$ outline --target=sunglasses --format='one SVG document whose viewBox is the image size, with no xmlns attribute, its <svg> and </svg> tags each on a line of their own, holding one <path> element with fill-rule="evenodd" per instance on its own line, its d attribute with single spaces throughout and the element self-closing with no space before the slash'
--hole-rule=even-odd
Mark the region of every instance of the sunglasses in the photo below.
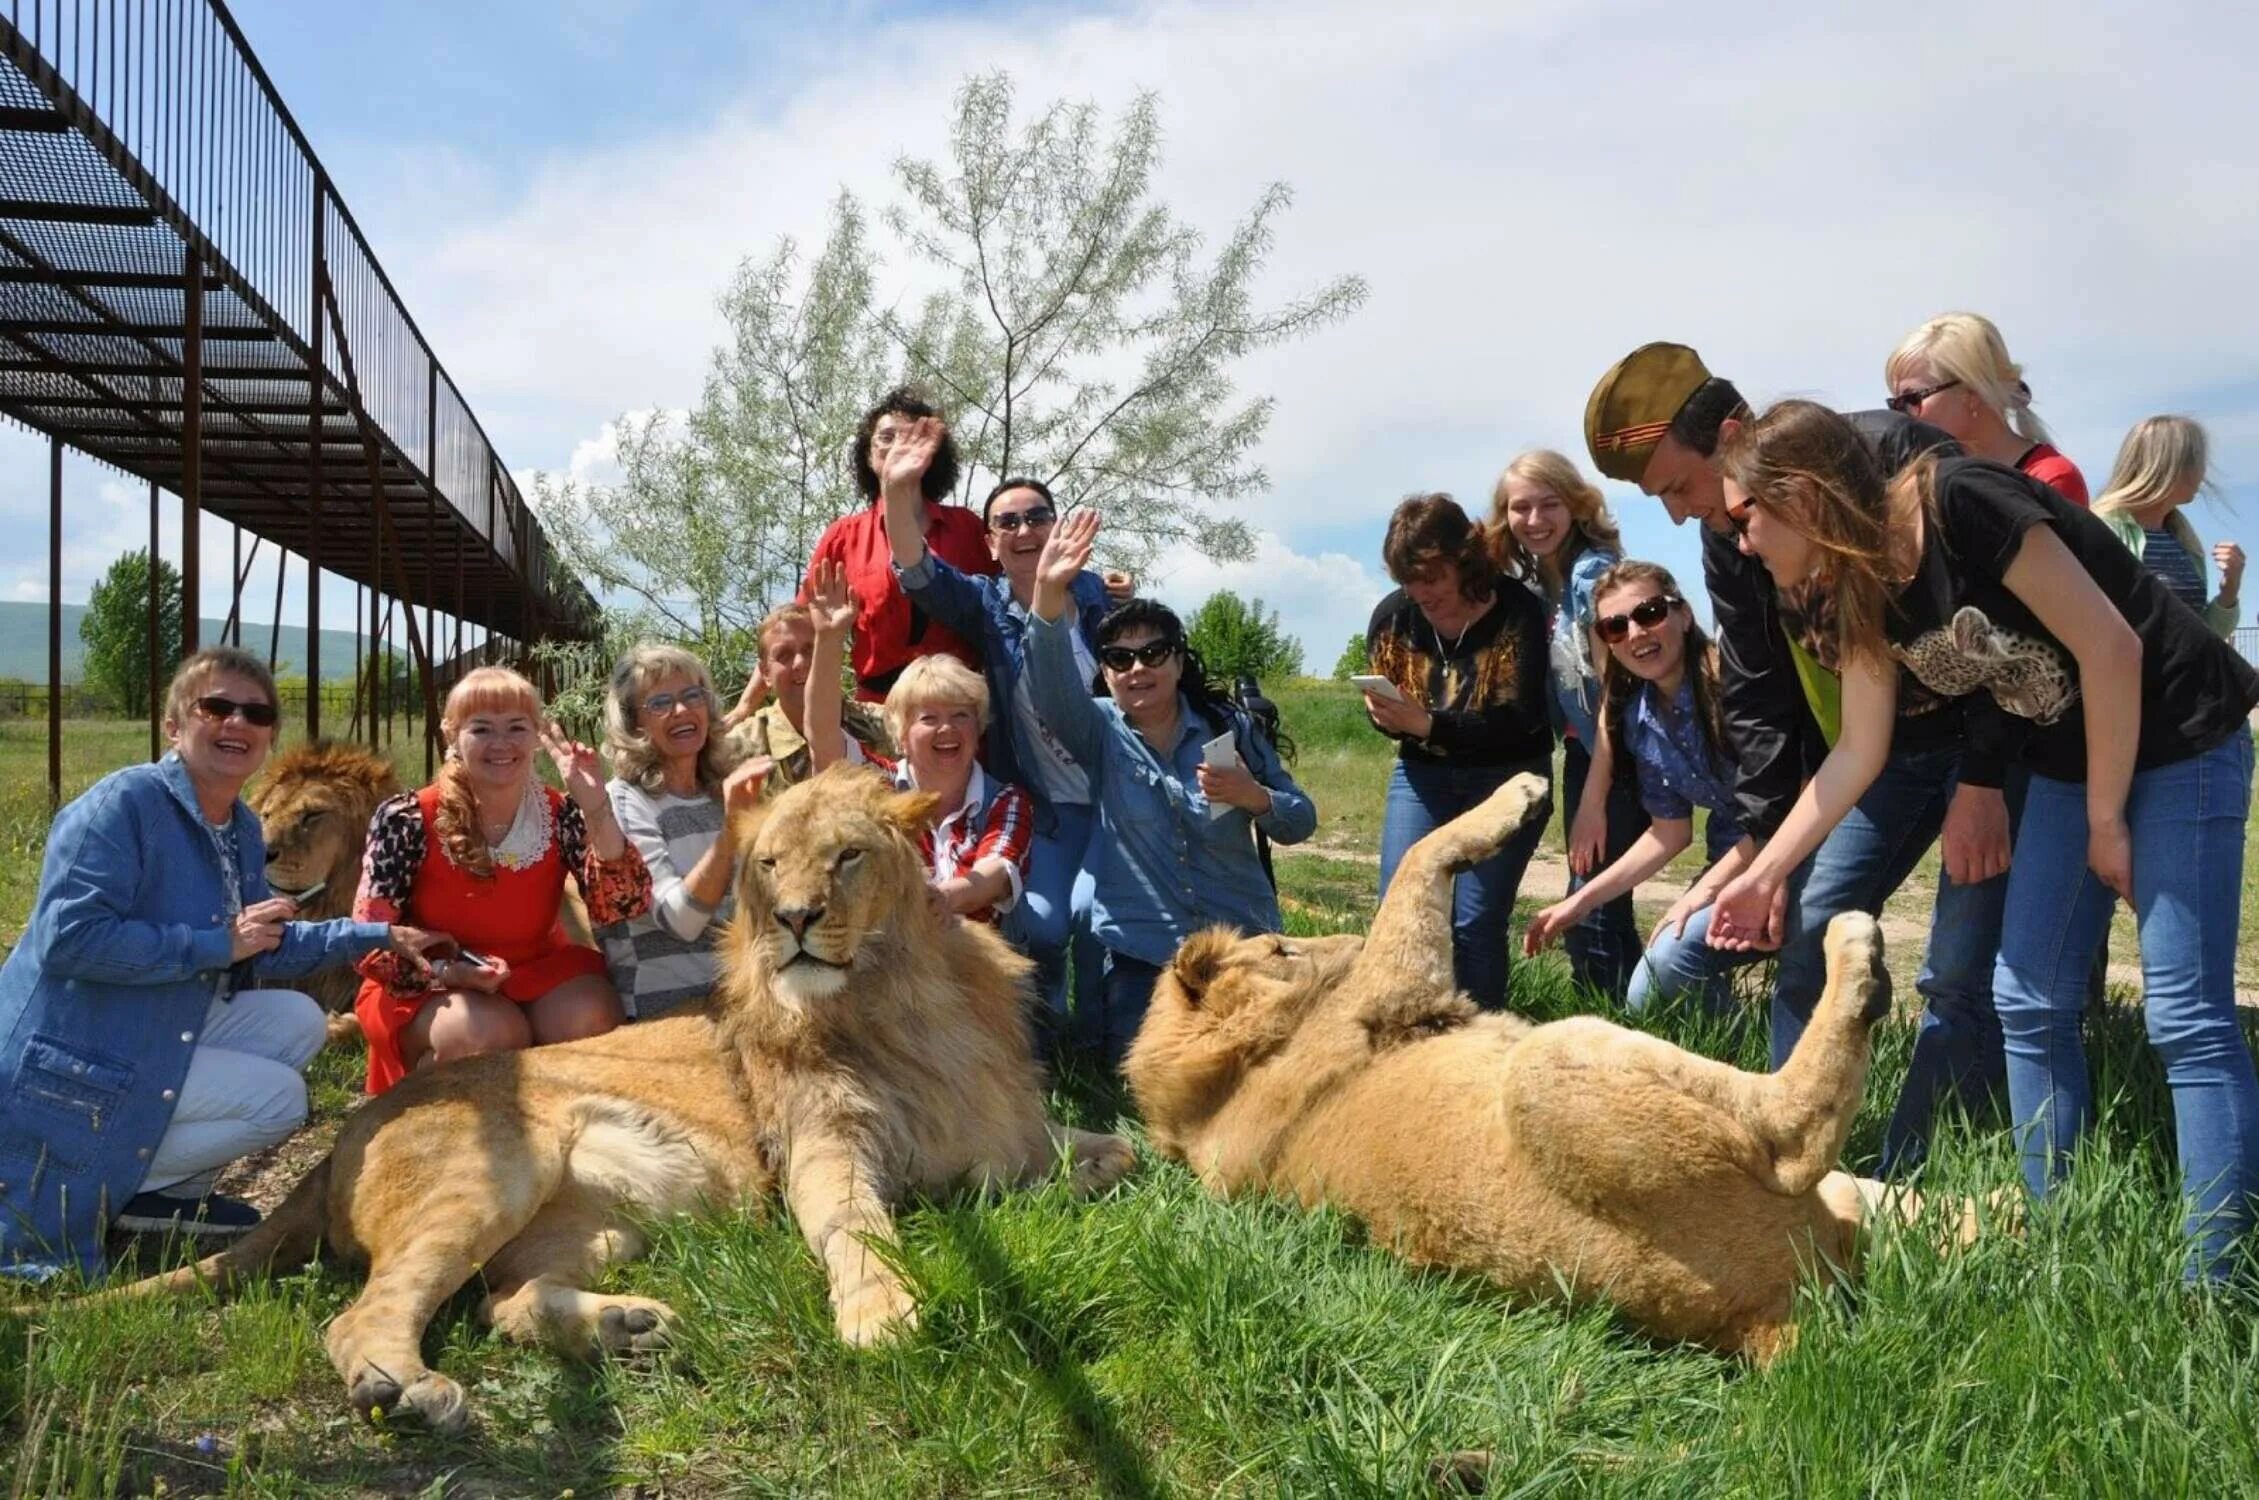
<svg viewBox="0 0 2259 1500">
<path fill-rule="evenodd" d="M 651 695 L 643 700 L 642 707 L 644 711 L 662 716 L 670 712 L 678 703 L 685 706 L 695 706 L 706 702 L 709 696 L 703 687 L 693 686 L 676 693 L 662 693 Z"/>
<path fill-rule="evenodd" d="M 1006 514 L 994 517 L 990 524 L 993 531 L 1008 535 L 1024 529 L 1032 530 L 1049 526 L 1057 520 L 1057 514 L 1054 509 L 1040 506 L 1022 512 Z"/>
<path fill-rule="evenodd" d="M 1652 629 L 1660 625 L 1684 601 L 1672 595 L 1655 595 L 1643 600 L 1628 612 L 1601 616 L 1595 622 L 1595 629 L 1604 641 L 1614 643 L 1626 640 L 1634 623 L 1644 629 Z"/>
<path fill-rule="evenodd" d="M 205 695 L 193 700 L 192 707 L 199 716 L 216 723 L 223 723 L 232 716 L 239 716 L 250 726 L 272 729 L 279 721 L 279 711 L 273 703 L 259 701 L 241 702 L 219 695 Z"/>
<path fill-rule="evenodd" d="M 1939 384 L 1898 393 L 1889 397 L 1885 404 L 1890 410 L 1905 415 L 1909 415 L 1934 395 L 1961 385 L 1960 380 L 1949 380 Z"/>
<path fill-rule="evenodd" d="M 1737 537 L 1746 537 L 1750 521 L 1750 516 L 1755 507 L 1755 499 L 1751 498 L 1738 507 L 1728 504 L 1723 507 L 1723 514 L 1729 526 Z"/>
<path fill-rule="evenodd" d="M 1102 665 L 1109 671 L 1126 672 L 1135 664 L 1141 664 L 1149 668 L 1157 668 L 1177 653 L 1180 644 L 1167 640 L 1155 640 L 1138 647 L 1109 646 L 1100 649 L 1097 654 Z"/>
</svg>

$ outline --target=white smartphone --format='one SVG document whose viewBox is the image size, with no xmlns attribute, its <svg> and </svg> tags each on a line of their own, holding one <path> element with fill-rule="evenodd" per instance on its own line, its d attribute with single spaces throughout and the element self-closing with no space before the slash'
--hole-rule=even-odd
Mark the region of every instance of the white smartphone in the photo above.
<svg viewBox="0 0 2259 1500">
<path fill-rule="evenodd" d="M 1389 679 L 1380 675 L 1356 674 L 1350 677 L 1351 683 L 1363 691 L 1377 697 L 1400 703 L 1406 701 L 1403 692 Z"/>
<path fill-rule="evenodd" d="M 1224 769 L 1236 766 L 1239 762 L 1233 733 L 1227 731 L 1204 743 L 1202 747 L 1203 763 L 1211 768 Z M 1207 817 L 1212 821 L 1222 817 L 1232 810 L 1229 804 L 1211 800 L 1208 807 Z"/>
</svg>

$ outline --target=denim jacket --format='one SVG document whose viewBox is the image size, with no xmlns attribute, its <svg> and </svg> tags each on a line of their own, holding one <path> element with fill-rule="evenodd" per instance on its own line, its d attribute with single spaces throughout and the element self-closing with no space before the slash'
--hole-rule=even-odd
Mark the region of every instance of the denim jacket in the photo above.
<svg viewBox="0 0 2259 1500">
<path fill-rule="evenodd" d="M 1028 667 L 1034 702 L 1068 749 L 1090 771 L 1101 825 L 1087 855 L 1095 886 L 1092 929 L 1104 948 L 1155 964 L 1166 964 L 1184 938 L 1211 924 L 1229 924 L 1247 933 L 1280 930 L 1278 903 L 1255 850 L 1252 829 L 1259 826 L 1276 844 L 1293 844 L 1311 836 L 1317 822 L 1315 806 L 1284 769 L 1275 750 L 1241 711 L 1232 711 L 1230 728 L 1249 771 L 1272 793 L 1272 809 L 1258 819 L 1235 807 L 1214 820 L 1196 780 L 1204 743 L 1222 731 L 1195 714 L 1180 695 L 1180 738 L 1166 757 L 1156 754 L 1112 701 L 1095 699 L 1078 675 L 1065 623 L 1029 618 Z"/>
<path fill-rule="evenodd" d="M 184 764 L 172 753 L 156 764 L 130 767 L 105 777 L 59 812 L 50 830 L 32 919 L 0 972 L 0 1263 L 74 1263 L 89 1276 L 102 1270 L 102 1223 L 136 1192 L 170 1119 L 209 1007 L 231 965 L 232 937 L 219 854 L 207 832 Z M 389 940 L 386 925 L 341 921 L 285 924 L 282 943 L 253 966 L 261 979 L 287 979 L 350 962 Z M 245 907 L 269 897 L 258 818 L 239 800 L 232 815 Z"/>
<path fill-rule="evenodd" d="M 913 600 L 956 634 L 979 642 L 989 692 L 990 720 L 982 751 L 982 764 L 992 777 L 1021 786 L 1040 799 L 1043 794 L 1042 780 L 1029 770 L 1034 763 L 1026 739 L 1030 731 L 1015 710 L 1015 687 L 1026 666 L 1026 632 L 1030 616 L 1015 603 L 1008 579 L 998 575 L 969 576 L 929 550 L 917 565 L 895 569 L 903 588 Z M 1098 574 L 1084 569 L 1069 586 L 1074 615 L 1086 643 L 1095 648 L 1099 625 L 1113 605 Z"/>
<path fill-rule="evenodd" d="M 1549 655 L 1553 705 L 1558 723 L 1573 732 L 1588 753 L 1596 746 L 1600 683 L 1591 643 L 1595 615 L 1594 592 L 1599 579 L 1619 560 L 1618 553 L 1594 548 L 1581 552 L 1571 565 L 1560 602 L 1551 610 Z"/>
</svg>

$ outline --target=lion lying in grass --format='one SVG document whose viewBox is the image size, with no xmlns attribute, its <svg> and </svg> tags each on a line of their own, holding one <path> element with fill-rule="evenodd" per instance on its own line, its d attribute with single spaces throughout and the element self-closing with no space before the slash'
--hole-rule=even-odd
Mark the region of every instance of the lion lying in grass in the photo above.
<svg viewBox="0 0 2259 1500">
<path fill-rule="evenodd" d="M 1537 1026 L 1508 1014 L 1483 1014 L 1453 987 L 1450 877 L 1493 853 L 1546 802 L 1545 783 L 1524 775 L 1411 849 L 1366 938 L 1243 938 L 1221 928 L 1187 939 L 1162 978 L 1124 1069 L 1154 1142 L 1221 1193 L 1265 1190 L 1346 1209 L 1366 1221 L 1375 1241 L 1419 1263 L 1476 1272 L 1527 1297 L 1604 1298 L 1647 1331 L 1769 1361 L 1793 1342 L 1793 1299 L 1802 1267 L 1849 1275 L 1863 1218 L 1881 1208 L 1908 1210 L 1909 1198 L 1832 1170 L 1861 1098 L 1871 1025 L 1889 1009 L 1879 930 L 1866 915 L 1838 916 L 1827 933 L 1828 987 L 1794 1055 L 1778 1075 L 1752 1075 L 1592 1017 Z"/>
<path fill-rule="evenodd" d="M 673 1311 L 655 1300 L 587 1291 L 610 1264 L 642 1253 L 636 1218 L 760 1200 L 777 1183 L 827 1276 L 840 1336 L 863 1345 L 915 1326 L 913 1298 L 880 1249 L 894 1234 L 888 1207 L 905 1196 L 971 1183 L 1024 1184 L 1069 1156 L 1077 1190 L 1102 1189 L 1132 1165 L 1128 1143 L 1047 1122 L 1026 1021 L 1030 967 L 987 926 L 943 921 L 931 907 L 916 838 L 933 809 L 930 795 L 895 793 L 872 771 L 840 767 L 751 813 L 720 990 L 710 1007 L 626 1027 L 595 1039 L 425 1068 L 348 1119 L 332 1152 L 261 1226 L 230 1250 L 108 1295 L 131 1295 L 233 1281 L 270 1263 L 303 1261 L 321 1245 L 370 1269 L 364 1292 L 329 1328 L 326 1345 L 356 1410 L 413 1417 L 441 1431 L 466 1420 L 461 1388 L 424 1365 L 419 1348 L 431 1314 L 473 1276 L 484 1277 L 484 1313 L 504 1336 L 584 1355 L 647 1350 L 663 1340 Z"/>
</svg>

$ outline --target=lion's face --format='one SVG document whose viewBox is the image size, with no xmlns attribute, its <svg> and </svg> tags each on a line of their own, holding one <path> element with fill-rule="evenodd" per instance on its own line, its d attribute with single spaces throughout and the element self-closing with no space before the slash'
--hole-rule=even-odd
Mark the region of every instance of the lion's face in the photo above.
<svg viewBox="0 0 2259 1500">
<path fill-rule="evenodd" d="M 897 792 L 869 768 L 839 766 L 768 801 L 753 815 L 759 821 L 739 870 L 737 893 L 741 929 L 782 998 L 806 1004 L 837 995 L 873 936 L 902 930 L 906 923 L 931 921 L 924 867 L 917 842 L 936 805 L 931 794 Z"/>
<path fill-rule="evenodd" d="M 1364 941 L 1355 935 L 1305 939 L 1269 934 L 1243 938 L 1226 928 L 1214 928 L 1187 938 L 1157 982 L 1147 1014 L 1123 1068 L 1156 1144 L 1179 1153 L 1187 1136 L 1223 1105 L 1242 1078 L 1277 1054 L 1309 1017 L 1336 996 Z"/>
<path fill-rule="evenodd" d="M 260 818 L 268 853 L 267 878 L 277 893 L 296 893 L 322 881 L 325 887 L 301 912 L 310 920 L 347 914 L 354 899 L 370 819 L 378 804 L 401 789 L 391 762 L 357 746 L 323 742 L 297 748 L 275 761 L 249 801 Z"/>
</svg>

